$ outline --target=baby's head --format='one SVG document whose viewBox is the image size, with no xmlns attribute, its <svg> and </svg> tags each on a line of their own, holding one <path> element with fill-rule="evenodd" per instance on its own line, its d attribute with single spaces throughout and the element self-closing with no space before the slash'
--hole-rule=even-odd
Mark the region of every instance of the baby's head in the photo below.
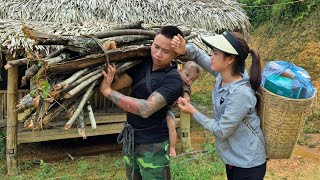
<svg viewBox="0 0 320 180">
<path fill-rule="evenodd" d="M 179 71 L 182 78 L 185 83 L 190 86 L 200 77 L 200 71 L 201 69 L 199 65 L 198 65 L 193 61 L 189 61 L 185 63 L 182 69 Z"/>
</svg>

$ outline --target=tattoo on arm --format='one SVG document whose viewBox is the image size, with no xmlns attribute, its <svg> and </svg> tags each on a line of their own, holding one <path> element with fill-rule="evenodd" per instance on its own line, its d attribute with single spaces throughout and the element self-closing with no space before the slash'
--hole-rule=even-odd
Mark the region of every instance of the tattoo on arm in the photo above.
<svg viewBox="0 0 320 180">
<path fill-rule="evenodd" d="M 149 97 L 147 100 L 143 99 L 138 99 L 127 96 L 124 95 L 116 91 L 113 91 L 106 97 L 118 106 L 126 111 L 140 116 L 144 118 L 148 117 L 166 105 L 166 101 L 162 95 L 157 92 L 153 92 Z"/>
</svg>

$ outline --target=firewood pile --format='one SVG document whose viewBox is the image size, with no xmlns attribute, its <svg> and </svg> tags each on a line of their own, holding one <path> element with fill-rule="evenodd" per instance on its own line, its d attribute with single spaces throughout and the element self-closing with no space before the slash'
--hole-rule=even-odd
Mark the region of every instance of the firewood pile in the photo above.
<svg viewBox="0 0 320 180">
<path fill-rule="evenodd" d="M 59 46 L 60 48 L 48 55 L 44 56 L 36 51 L 28 53 L 27 57 L 10 61 L 5 65 L 6 70 L 14 66 L 27 65 L 28 69 L 26 70 L 25 75 L 21 80 L 23 84 L 30 83 L 30 93 L 20 99 L 16 106 L 16 110 L 19 114 L 19 121 L 24 122 L 24 128 L 30 130 L 36 130 L 48 128 L 49 123 L 57 120 L 59 115 L 66 114 L 67 120 L 62 128 L 69 130 L 76 121 L 79 133 L 83 134 L 85 124 L 84 119 L 88 116 L 92 129 L 96 129 L 96 124 L 89 98 L 97 91 L 102 78 L 102 71 L 108 63 L 114 63 L 117 67 L 117 74 L 121 73 L 133 66 L 151 57 L 150 54 L 150 47 L 153 39 L 160 27 L 150 27 L 147 29 L 142 27 L 140 22 L 135 23 L 124 25 L 98 33 L 89 35 L 73 36 L 54 35 L 24 26 L 23 30 L 25 37 L 31 39 L 34 45 L 50 46 L 55 47 Z M 197 36 L 186 29 L 184 33 L 187 40 Z"/>
</svg>

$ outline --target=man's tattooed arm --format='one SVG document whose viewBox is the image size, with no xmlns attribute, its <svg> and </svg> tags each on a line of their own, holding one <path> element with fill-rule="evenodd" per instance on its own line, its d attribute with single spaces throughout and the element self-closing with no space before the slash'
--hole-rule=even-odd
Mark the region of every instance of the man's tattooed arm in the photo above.
<svg viewBox="0 0 320 180">
<path fill-rule="evenodd" d="M 163 96 L 159 93 L 158 92 L 154 92 L 149 96 L 147 100 L 143 99 L 138 99 L 127 96 L 124 95 L 116 91 L 112 90 L 110 94 L 106 97 L 121 108 L 128 112 L 138 115 L 144 118 L 146 118 L 150 116 L 154 113 L 159 110 L 166 105 L 166 101 Z"/>
</svg>

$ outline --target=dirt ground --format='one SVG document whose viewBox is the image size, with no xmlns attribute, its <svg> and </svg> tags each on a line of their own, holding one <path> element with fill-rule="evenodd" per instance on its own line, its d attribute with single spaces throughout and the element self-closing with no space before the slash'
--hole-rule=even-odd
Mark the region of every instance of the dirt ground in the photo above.
<svg viewBox="0 0 320 180">
<path fill-rule="evenodd" d="M 110 154 L 121 154 L 121 146 L 116 143 L 116 135 L 108 135 L 106 136 L 92 137 L 84 141 L 81 139 L 72 139 L 60 141 L 43 142 L 26 144 L 19 146 L 19 162 L 29 161 L 36 163 L 40 160 L 44 160 L 46 162 L 50 162 L 59 161 L 67 158 L 69 154 L 76 158 L 83 157 L 97 156 L 100 154 L 112 153 Z M 267 166 L 267 173 L 265 179 L 269 180 L 274 179 L 276 180 L 281 179 L 294 180 L 298 179 L 305 180 L 313 180 L 320 179 L 320 134 L 312 134 L 309 143 L 313 146 L 304 146 L 296 145 L 292 155 L 290 159 L 273 160 L 269 160 Z M 214 141 L 213 137 L 205 130 L 197 128 L 197 129 L 191 132 L 192 142 L 192 146 L 194 151 L 200 150 L 202 144 Z M 182 152 L 178 141 L 177 152 Z"/>
</svg>

